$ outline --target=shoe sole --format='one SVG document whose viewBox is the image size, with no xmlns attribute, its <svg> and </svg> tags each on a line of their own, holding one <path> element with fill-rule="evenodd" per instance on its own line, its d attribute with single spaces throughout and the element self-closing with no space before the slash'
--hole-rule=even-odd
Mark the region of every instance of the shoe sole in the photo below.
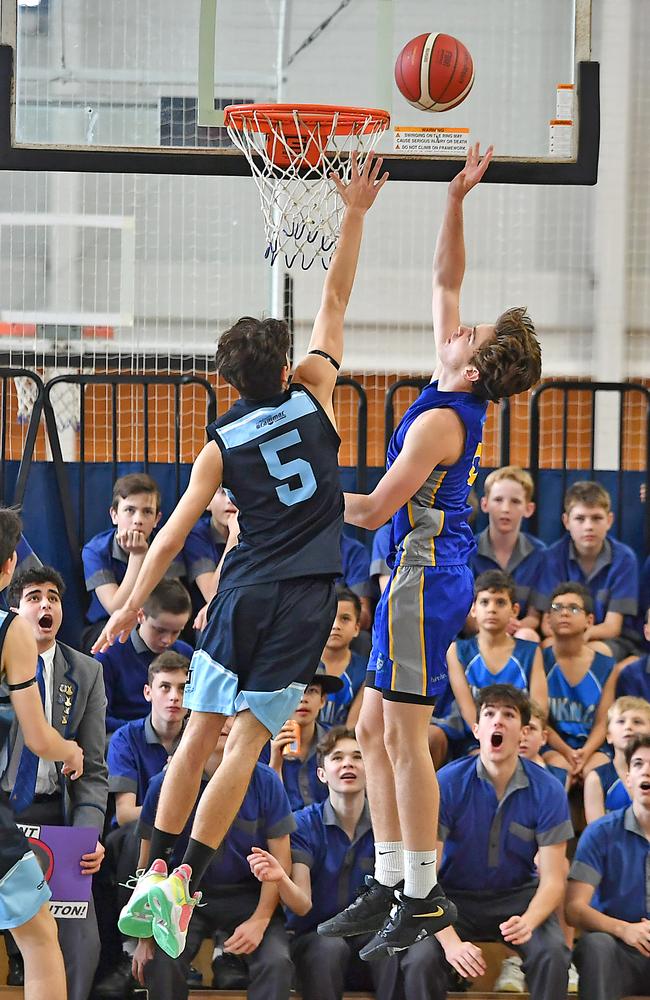
<svg viewBox="0 0 650 1000">
<path fill-rule="evenodd" d="M 182 908 L 170 900 L 162 888 L 155 886 L 150 889 L 148 896 L 153 918 L 152 925 L 154 939 L 161 949 L 172 959 L 177 959 L 185 948 L 185 934 L 179 942 L 177 928 Z"/>
<path fill-rule="evenodd" d="M 369 921 L 362 925 L 358 923 L 352 924 L 345 926 L 336 923 L 336 918 L 333 918 L 318 925 L 317 929 L 318 935 L 329 937 L 351 937 L 371 933 L 377 933 L 383 926 L 390 913 L 390 908 L 382 915 L 378 915 L 376 919 L 371 923 Z"/>
<path fill-rule="evenodd" d="M 435 927 L 423 925 L 419 931 L 415 940 L 405 945 L 395 945 L 381 938 L 377 943 L 374 938 L 363 948 L 359 952 L 359 957 L 364 961 L 373 961 L 383 957 L 391 957 L 395 954 L 406 950 L 419 940 L 432 936 L 455 922 L 457 918 L 457 910 L 453 903 L 449 903 L 449 909 L 444 919 L 437 922 Z"/>
<path fill-rule="evenodd" d="M 153 934 L 153 922 L 151 914 L 141 916 L 131 913 L 126 913 L 122 912 L 118 920 L 118 928 L 121 933 L 127 936 L 135 938 L 150 938 Z"/>
</svg>

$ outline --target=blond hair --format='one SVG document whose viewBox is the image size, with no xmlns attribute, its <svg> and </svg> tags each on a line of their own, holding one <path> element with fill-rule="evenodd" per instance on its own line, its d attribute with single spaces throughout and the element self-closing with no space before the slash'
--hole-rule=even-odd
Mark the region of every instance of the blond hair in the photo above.
<svg viewBox="0 0 650 1000">
<path fill-rule="evenodd" d="M 520 485 L 524 491 L 526 502 L 531 503 L 534 492 L 534 483 L 532 478 L 529 473 L 520 467 L 512 465 L 508 465 L 494 470 L 486 477 L 484 484 L 484 496 L 487 498 L 493 486 L 497 483 L 504 480 L 510 480 Z"/>
<path fill-rule="evenodd" d="M 548 720 L 548 715 L 538 702 L 531 698 L 529 699 L 530 707 L 530 716 L 539 720 L 543 729 L 547 728 Z"/>
<path fill-rule="evenodd" d="M 607 716 L 607 721 L 608 725 L 616 715 L 620 715 L 627 711 L 635 711 L 643 713 L 650 717 L 650 702 L 643 698 L 634 696 L 621 696 L 613 702 L 608 711 Z"/>
</svg>

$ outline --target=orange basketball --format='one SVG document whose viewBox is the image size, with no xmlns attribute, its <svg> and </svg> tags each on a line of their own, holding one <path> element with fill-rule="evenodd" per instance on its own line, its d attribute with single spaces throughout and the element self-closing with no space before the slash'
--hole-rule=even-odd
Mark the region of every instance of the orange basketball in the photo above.
<svg viewBox="0 0 650 1000">
<path fill-rule="evenodd" d="M 395 63 L 395 78 L 398 89 L 408 102 L 419 109 L 432 112 L 446 111 L 459 105 L 468 95 L 474 82 L 474 70 L 472 57 L 464 44 L 454 37 L 443 33 L 424 33 L 410 40 L 401 50 Z"/>
</svg>

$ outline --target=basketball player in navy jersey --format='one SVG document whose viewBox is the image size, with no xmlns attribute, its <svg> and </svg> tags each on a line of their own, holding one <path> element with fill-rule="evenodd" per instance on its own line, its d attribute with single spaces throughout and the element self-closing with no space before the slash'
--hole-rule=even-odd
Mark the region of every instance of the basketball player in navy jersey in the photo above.
<svg viewBox="0 0 650 1000">
<path fill-rule="evenodd" d="M 216 361 L 220 375 L 242 394 L 231 409 L 207 428 L 210 440 L 196 459 L 187 491 L 151 546 L 127 604 L 112 617 L 94 648 L 128 637 L 143 603 L 221 484 L 233 493 L 239 512 L 238 536 L 231 532 L 221 566 L 218 589 L 208 611 L 208 623 L 192 661 L 183 704 L 192 710 L 184 735 L 169 767 L 161 793 L 151 844 L 152 867 L 140 880 L 127 907 L 129 924 L 140 917 L 143 937 L 152 935 L 171 958 L 182 952 L 198 884 L 239 809 L 263 745 L 280 730 L 315 673 L 336 613 L 334 578 L 341 574 L 339 541 L 344 511 L 338 468 L 339 439 L 335 425 L 332 397 L 343 352 L 343 322 L 355 275 L 365 215 L 388 176 L 378 177 L 382 159 L 369 158 L 360 174 L 353 158 L 350 183 L 333 177 L 345 207 L 338 247 L 325 280 L 320 309 L 315 321 L 308 353 L 288 380 L 289 331 L 284 321 L 243 318 L 219 340 Z M 237 713 L 222 763 L 201 799 L 183 864 L 167 878 L 166 862 L 196 800 L 204 765 L 216 744 L 225 718 Z M 250 947 L 257 947 L 265 928 L 263 920 L 250 928 Z M 266 923 L 278 903 L 275 893 L 267 906 Z"/>
<path fill-rule="evenodd" d="M 48 905 L 51 894 L 42 870 L 23 832 L 17 827 L 11 807 L 0 802 L 0 931 L 10 929 L 23 957 L 25 965 L 24 998 L 30 1000 L 66 1000 L 67 993 L 64 963 L 58 942 L 57 927 Z M 37 650 L 31 627 L 14 612 L 0 610 L 0 756 L 6 768 L 5 744 L 13 721 L 17 718 L 24 743 L 9 803 L 20 810 L 19 803 L 33 797 L 39 759 L 62 762 L 61 772 L 74 780 L 83 774 L 83 750 L 75 741 L 65 739 L 47 722 L 37 680 Z M 0 509 L 0 591 L 8 586 L 16 566 L 16 550 L 21 534 L 20 518 L 12 509 Z"/>
<path fill-rule="evenodd" d="M 374 530 L 392 516 L 392 573 L 376 612 L 368 677 L 357 731 L 366 765 L 376 853 L 375 872 L 361 896 L 344 911 L 321 926 L 320 933 L 332 935 L 378 932 L 359 954 L 368 960 L 411 945 L 419 935 L 436 933 L 455 921 L 455 910 L 437 884 L 436 857 L 439 792 L 428 746 L 428 731 L 435 698 L 446 687 L 446 651 L 463 625 L 472 602 L 473 582 L 467 563 L 476 545 L 468 522 L 468 493 L 477 476 L 487 402 L 529 389 L 540 378 L 541 354 L 531 321 L 523 308 L 510 309 L 493 324 L 466 326 L 460 323 L 459 300 L 465 265 L 462 200 L 483 176 L 492 156 L 492 146 L 481 160 L 478 143 L 469 150 L 464 168 L 451 182 L 433 262 L 433 323 L 439 363 L 430 383 L 405 414 L 389 443 L 386 474 L 371 495 L 346 495 L 345 521 Z"/>
</svg>

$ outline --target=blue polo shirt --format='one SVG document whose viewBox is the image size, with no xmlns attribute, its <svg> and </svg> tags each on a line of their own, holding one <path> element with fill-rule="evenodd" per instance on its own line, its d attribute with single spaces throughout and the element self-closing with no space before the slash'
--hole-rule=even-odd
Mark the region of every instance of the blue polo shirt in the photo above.
<svg viewBox="0 0 650 1000">
<path fill-rule="evenodd" d="M 304 761 L 296 758 L 284 757 L 282 767 L 282 780 L 290 802 L 292 811 L 295 811 L 313 803 L 324 801 L 328 796 L 328 786 L 319 780 L 317 773 L 317 745 L 329 729 L 317 721 L 314 736 Z M 270 758 L 270 743 L 266 743 L 260 755 L 260 762 L 267 764 Z"/>
<path fill-rule="evenodd" d="M 370 579 L 370 558 L 366 547 L 360 542 L 342 533 L 341 538 L 341 555 L 343 570 L 343 584 L 360 597 L 367 597 L 372 596 L 372 585 Z"/>
<path fill-rule="evenodd" d="M 616 698 L 624 696 L 631 696 L 643 698 L 650 701 L 650 656 L 646 655 L 630 663 L 622 669 L 618 677 L 616 687 Z"/>
<path fill-rule="evenodd" d="M 99 652 L 94 656 L 102 665 L 107 701 L 106 724 L 107 733 L 113 732 L 128 721 L 145 718 L 150 712 L 150 705 L 144 697 L 143 688 L 148 681 L 148 670 L 151 663 L 158 655 L 151 650 L 140 636 L 136 627 L 131 633 L 126 643 L 116 642 L 104 652 Z M 191 659 L 193 654 L 192 646 L 178 639 L 169 649 Z"/>
<path fill-rule="evenodd" d="M 357 895 L 364 883 L 364 877 L 374 871 L 374 840 L 367 801 L 351 840 L 342 828 L 329 798 L 324 802 L 313 804 L 295 813 L 296 829 L 291 838 L 292 862 L 308 865 L 311 875 L 312 909 L 304 916 L 300 917 L 287 910 L 287 927 L 298 935 L 314 930 L 318 923 L 328 919 L 349 905 Z"/>
<path fill-rule="evenodd" d="M 567 797 L 560 783 L 543 768 L 523 758 L 517 758 L 517 765 L 502 799 L 498 802 L 494 787 L 480 757 L 466 757 L 445 766 L 438 773 L 440 796 L 439 839 L 445 843 L 439 880 L 446 891 L 467 890 L 480 893 L 515 889 L 535 882 L 538 876 L 534 858 L 539 848 L 564 842 L 573 836 Z"/>
<path fill-rule="evenodd" d="M 376 530 L 373 539 L 370 566 L 370 577 L 373 582 L 378 582 L 377 578 L 380 576 L 389 576 L 391 571 L 388 565 L 388 558 L 391 546 L 391 521 Z"/>
<path fill-rule="evenodd" d="M 629 806 L 607 814 L 588 825 L 580 837 L 568 878 L 594 886 L 595 891 L 590 903 L 593 908 L 611 917 L 633 923 L 650 918 L 650 845 L 635 816 L 633 807 Z"/>
<path fill-rule="evenodd" d="M 538 588 L 543 566 L 546 547 L 541 540 L 530 534 L 520 532 L 505 570 L 514 580 L 516 585 L 516 601 L 520 606 L 519 617 L 524 618 L 530 605 L 536 607 L 540 598 Z M 475 577 L 488 570 L 502 569 L 496 557 L 489 533 L 489 527 L 474 536 L 478 547 L 470 559 L 470 566 Z"/>
<path fill-rule="evenodd" d="M 249 884 L 259 888 L 261 883 L 252 875 L 247 858 L 254 846 L 268 850 L 268 840 L 291 834 L 296 826 L 285 791 L 277 774 L 269 767 L 258 763 L 254 770 L 242 804 L 222 843 L 213 858 L 202 880 L 202 887 Z M 149 785 L 138 824 L 138 833 L 141 838 L 151 840 L 157 806 L 164 777 L 162 773 L 153 777 Z M 201 784 L 199 796 L 187 822 L 175 845 L 171 858 L 170 870 L 181 863 L 188 843 L 197 806 L 208 783 L 205 777 Z"/>
<path fill-rule="evenodd" d="M 109 618 L 109 614 L 95 594 L 96 587 L 106 584 L 120 584 L 124 578 L 128 566 L 129 554 L 120 547 L 116 540 L 116 529 L 114 527 L 96 535 L 85 544 L 82 550 L 82 557 L 86 590 L 92 593 L 90 605 L 85 617 L 90 624 Z M 166 578 L 179 578 L 185 576 L 185 565 L 181 557 L 177 556 L 165 573 Z"/>
<path fill-rule="evenodd" d="M 570 684 L 556 660 L 554 648 L 550 646 L 543 649 L 542 653 L 548 688 L 549 706 L 549 721 L 556 731 L 569 746 L 578 748 L 584 745 L 593 727 L 599 703 L 606 683 L 615 665 L 615 659 L 599 652 L 594 653 L 590 667 L 581 680 L 575 685 Z"/>
<path fill-rule="evenodd" d="M 136 792 L 136 805 L 142 805 L 151 778 L 162 771 L 168 761 L 169 753 L 160 740 L 152 725 L 151 714 L 145 718 L 128 722 L 114 733 L 108 748 L 107 759 L 109 779 L 109 791 L 114 793 L 125 792 Z M 172 754 L 180 741 L 182 730 L 172 746 Z"/>
<path fill-rule="evenodd" d="M 328 727 L 344 724 L 353 701 L 364 682 L 368 663 L 367 657 L 362 656 L 358 653 L 352 651 L 350 662 L 340 678 L 343 682 L 343 688 L 328 695 L 324 706 L 319 713 L 319 721 Z"/>
<path fill-rule="evenodd" d="M 225 545 L 225 541 L 213 523 L 209 512 L 202 516 L 187 536 L 182 552 L 183 560 L 185 564 L 187 578 L 190 583 L 194 583 L 198 576 L 207 573 L 214 573 L 221 559 Z"/>
<path fill-rule="evenodd" d="M 596 625 L 603 622 L 608 611 L 624 615 L 623 629 L 638 641 L 639 637 L 635 627 L 635 618 L 638 606 L 639 577 L 637 558 L 630 547 L 610 537 L 606 538 L 601 551 L 590 574 L 586 576 L 578 561 L 578 556 L 570 536 L 567 532 L 562 538 L 547 549 L 544 554 L 543 568 L 539 585 L 539 599 L 536 605 L 542 612 L 549 609 L 551 595 L 556 586 L 567 581 L 583 583 L 589 590 L 594 602 L 594 618 Z"/>
</svg>

